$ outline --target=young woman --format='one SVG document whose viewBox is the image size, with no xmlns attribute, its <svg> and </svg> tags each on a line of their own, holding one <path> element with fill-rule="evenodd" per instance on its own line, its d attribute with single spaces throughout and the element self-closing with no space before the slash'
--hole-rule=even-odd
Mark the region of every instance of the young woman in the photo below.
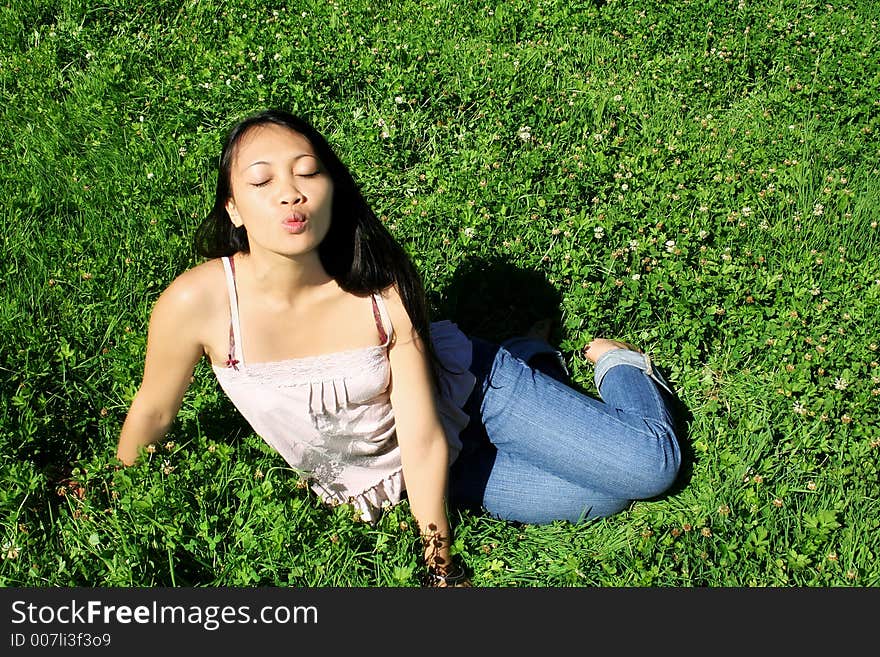
<svg viewBox="0 0 880 657">
<path fill-rule="evenodd" d="M 306 122 L 284 111 L 269 110 L 244 119 L 231 130 L 222 150 L 214 207 L 196 233 L 196 247 L 207 261 L 181 274 L 160 296 L 151 314 L 143 379 L 120 433 L 116 456 L 127 466 L 135 462 L 142 447 L 162 439 L 174 421 L 198 360 L 206 356 L 225 392 L 254 430 L 293 467 L 308 474 L 313 489 L 329 504 L 351 503 L 368 522 L 405 495 L 422 534 L 429 579 L 436 586 L 468 585 L 463 569 L 451 563 L 447 503 L 485 510 L 498 517 L 533 524 L 562 519 L 574 522 L 615 513 L 634 500 L 658 496 L 674 482 L 681 461 L 670 388 L 645 354 L 622 342 L 597 338 L 584 353 L 595 366 L 595 381 L 603 402 L 568 387 L 560 355 L 538 334 L 497 345 L 466 336 L 450 321 L 429 322 L 422 284 L 409 258 L 367 205 L 351 175 L 322 135 Z"/>
</svg>

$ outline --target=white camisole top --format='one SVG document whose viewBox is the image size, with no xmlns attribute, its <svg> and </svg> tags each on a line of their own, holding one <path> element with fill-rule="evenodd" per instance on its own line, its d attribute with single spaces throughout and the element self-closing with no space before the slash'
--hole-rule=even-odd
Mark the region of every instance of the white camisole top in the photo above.
<svg viewBox="0 0 880 657">
<path fill-rule="evenodd" d="M 231 319 L 229 357 L 225 367 L 215 364 L 211 366 L 222 389 L 253 429 L 297 471 L 309 480 L 312 489 L 328 504 L 351 503 L 359 512 L 362 520 L 374 521 L 383 505 L 399 503 L 405 487 L 389 389 L 391 370 L 387 352 L 394 333 L 382 296 L 373 294 L 373 309 L 382 345 L 288 360 L 248 363 L 243 353 L 233 259 L 224 257 Z M 462 409 L 476 382 L 469 370 L 472 353 L 470 341 L 453 322 L 445 320 L 431 323 L 431 340 L 442 366 L 438 368 L 437 406 L 450 450 L 450 465 L 462 449 L 459 435 L 470 419 Z"/>
</svg>

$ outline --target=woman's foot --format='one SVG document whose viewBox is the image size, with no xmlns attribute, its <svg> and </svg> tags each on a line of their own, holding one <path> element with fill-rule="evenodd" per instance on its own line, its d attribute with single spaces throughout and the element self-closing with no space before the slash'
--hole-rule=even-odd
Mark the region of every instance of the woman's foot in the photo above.
<svg viewBox="0 0 880 657">
<path fill-rule="evenodd" d="M 603 354 L 614 349 L 627 349 L 639 353 L 643 353 L 640 349 L 626 342 L 601 338 L 596 338 L 586 345 L 584 349 L 584 354 L 594 365 Z"/>
</svg>

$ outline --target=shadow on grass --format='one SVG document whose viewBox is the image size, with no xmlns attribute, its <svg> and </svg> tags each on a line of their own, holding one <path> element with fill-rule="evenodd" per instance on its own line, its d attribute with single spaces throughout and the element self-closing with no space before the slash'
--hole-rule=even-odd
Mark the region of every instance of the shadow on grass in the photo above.
<svg viewBox="0 0 880 657">
<path fill-rule="evenodd" d="M 681 452 L 681 466 L 677 477 L 672 486 L 662 495 L 658 499 L 674 496 L 684 490 L 689 484 L 693 474 L 693 466 L 695 455 L 690 438 L 690 428 L 694 420 L 694 415 L 679 397 L 675 395 L 672 400 L 672 410 L 675 421 L 675 428 Z M 659 370 L 666 380 L 670 380 L 667 371 L 663 367 L 653 366 Z"/>
<path fill-rule="evenodd" d="M 523 269 L 498 258 L 490 259 L 474 258 L 463 263 L 456 271 L 448 285 L 441 292 L 429 294 L 428 302 L 436 319 L 447 318 L 455 322 L 466 334 L 497 342 L 525 333 L 539 319 L 552 318 L 556 327 L 561 317 L 561 295 L 540 272 Z M 558 329 L 554 329 L 550 342 L 556 342 Z"/>
</svg>

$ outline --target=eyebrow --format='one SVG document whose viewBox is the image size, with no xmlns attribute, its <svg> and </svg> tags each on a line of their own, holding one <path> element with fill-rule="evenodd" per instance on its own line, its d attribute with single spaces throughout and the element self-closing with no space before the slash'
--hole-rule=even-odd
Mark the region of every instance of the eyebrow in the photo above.
<svg viewBox="0 0 880 657">
<path fill-rule="evenodd" d="M 251 163 L 241 170 L 244 171 L 254 166 L 259 165 L 271 165 L 271 162 L 262 160 L 260 160 Z M 312 157 L 318 160 L 317 156 L 310 153 L 302 153 L 293 158 L 293 161 L 297 161 L 304 157 Z"/>
</svg>

